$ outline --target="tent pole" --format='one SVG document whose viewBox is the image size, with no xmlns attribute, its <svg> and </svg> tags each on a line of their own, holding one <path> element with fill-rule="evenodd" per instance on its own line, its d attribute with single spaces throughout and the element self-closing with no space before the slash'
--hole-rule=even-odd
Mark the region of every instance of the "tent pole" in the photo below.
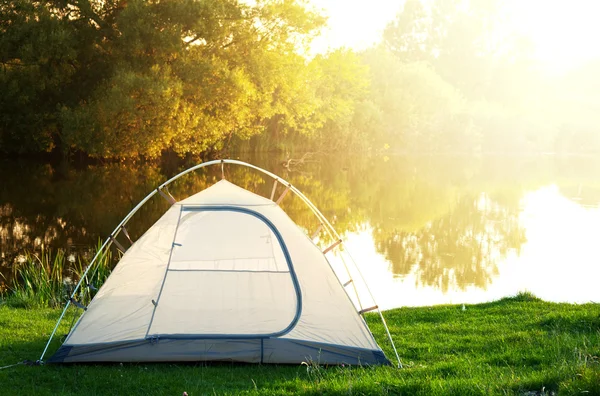
<svg viewBox="0 0 600 396">
<path fill-rule="evenodd" d="M 68 300 L 66 305 L 61 314 L 51 334 L 49 339 L 46 344 L 44 349 L 38 361 L 43 363 L 43 359 L 52 340 L 57 330 L 59 325 L 63 318 L 67 310 L 71 303 L 71 300 Z"/>
<path fill-rule="evenodd" d="M 228 163 L 236 164 L 252 168 L 270 176 L 281 183 L 289 186 L 289 187 L 313 212 L 327 227 L 329 233 L 332 234 L 334 240 L 341 239 L 339 235 L 329 221 L 309 199 L 299 190 L 288 182 L 276 175 L 257 166 L 240 161 L 234 160 L 223 160 Z M 350 252 L 346 249 L 348 255 L 352 261 L 360 277 L 365 285 L 370 296 L 374 303 L 378 305 L 370 289 Z M 394 343 L 386 323 L 380 310 L 378 310 L 389 340 L 392 345 L 397 357 L 399 365 L 402 366 Z M 217 161 L 213 161 L 213 163 L 219 163 L 218 159 Z M 206 166 L 210 163 L 200 164 Z"/>
<path fill-rule="evenodd" d="M 98 258 L 108 244 L 111 238 L 107 238 L 90 263 L 86 268 L 83 274 L 80 278 L 74 290 L 71 294 L 69 299 L 58 320 L 40 357 L 39 361 L 42 362 L 46 352 L 66 312 L 71 303 L 71 301 L 75 296 L 87 274 L 92 267 L 96 262 Z"/>
<path fill-rule="evenodd" d="M 403 367 L 398 353 L 395 345 L 391 336 L 391 334 L 388 327 L 386 322 L 380 309 L 378 307 L 378 313 L 386 331 L 388 338 L 389 339 L 396 357 L 398 362 L 398 368 L 402 368 Z"/>
<path fill-rule="evenodd" d="M 121 229 L 131 218 L 151 197 L 155 195 L 157 191 L 163 188 L 180 177 L 196 169 L 206 166 L 221 162 L 223 164 L 226 160 L 215 160 L 195 166 L 175 176 L 151 192 L 129 212 L 105 241 L 85 270 L 65 306 L 50 336 L 40 357 L 39 361 L 42 362 L 52 340 L 68 308 L 71 304 L 71 301 L 79 289 L 83 281 L 101 253 L 106 247 L 110 245 L 111 239 L 117 236 Z"/>
<path fill-rule="evenodd" d="M 173 177 L 158 187 L 163 188 L 175 180 L 184 175 L 198 169 L 215 164 L 222 163 L 226 163 L 239 165 L 254 169 L 267 175 L 274 179 L 278 182 L 288 186 L 311 210 L 315 215 L 327 227 L 325 227 L 334 240 L 341 239 L 339 235 L 328 220 L 310 200 L 299 190 L 290 183 L 275 174 L 257 166 L 242 161 L 227 159 L 222 160 L 215 160 L 200 164 L 190 168 Z M 369 288 L 359 268 L 349 252 L 348 255 L 351 259 L 358 273 L 365 285 L 369 294 L 373 301 L 377 305 L 372 293 Z M 395 345 L 391 336 L 389 330 L 380 310 L 380 317 L 395 351 L 396 351 Z M 399 357 L 398 359 L 400 365 Z"/>
<path fill-rule="evenodd" d="M 289 183 L 291 190 L 302 199 L 318 218 L 321 218 L 322 220 L 328 227 L 327 227 L 335 237 L 333 238 L 341 239 L 339 235 L 335 230 L 331 224 L 326 218 L 306 196 L 296 188 Z M 386 322 L 380 309 L 378 307 L 378 312 L 387 335 L 395 353 L 398 363 L 398 367 L 403 367 L 390 332 Z M 346 251 L 364 284 L 373 302 L 377 305 L 376 301 L 362 273 L 354 260 L 352 255 L 346 247 Z M 360 298 L 357 291 L 356 286 L 354 286 L 354 289 L 360 304 Z M 342 260 L 350 277 L 348 268 L 346 265 L 345 260 Z"/>
<path fill-rule="evenodd" d="M 344 259 L 343 255 L 340 255 L 343 264 L 345 269 L 348 276 L 351 281 L 352 285 L 355 295 L 356 295 L 360 310 L 364 309 L 363 308 L 362 302 L 356 286 L 356 283 L 354 282 L 348 266 L 345 259 Z"/>
<path fill-rule="evenodd" d="M 315 215 L 325 225 L 328 232 L 335 240 L 341 239 L 339 235 L 328 220 L 304 194 L 290 183 L 273 173 L 254 165 L 246 163 L 242 161 L 226 159 L 214 160 L 199 164 L 179 173 L 159 186 L 158 190 L 163 188 L 184 175 L 204 167 L 220 163 L 222 166 L 222 178 L 224 174 L 223 164 L 227 163 L 239 165 L 257 170 L 271 177 L 276 181 L 288 186 L 311 210 Z M 131 217 L 158 191 L 154 189 L 124 218 L 110 236 L 116 237 L 120 231 L 121 227 L 128 222 Z M 379 314 L 389 339 L 392 344 L 394 350 L 400 367 L 401 363 L 392 338 L 386 323 L 380 310 L 378 308 Z M 376 304 L 374 297 L 359 268 L 349 252 L 348 254 L 366 287 L 369 294 L 374 303 Z M 71 301 L 69 301 L 57 323 L 48 342 L 40 360 L 42 360 L 51 341 Z M 79 287 L 83 279 L 99 254 L 110 241 L 109 237 L 96 256 L 87 267 L 74 292 L 72 298 Z M 348 268 L 344 262 L 348 275 L 350 276 Z"/>
<path fill-rule="evenodd" d="M 321 225 L 325 225 L 325 228 L 330 237 L 334 240 L 341 241 L 343 242 L 339 234 L 335 230 L 333 226 L 311 201 L 305 196 L 296 188 L 290 185 L 291 189 L 296 195 L 300 197 L 303 202 L 311 209 L 317 218 L 321 221 Z M 353 289 L 357 299 L 361 311 L 363 306 L 355 282 L 352 282 Z M 351 274 L 348 266 L 343 254 L 340 255 L 340 256 L 347 275 L 348 275 L 349 279 L 353 279 Z M 366 282 L 362 276 L 359 271 L 360 278 L 361 277 L 363 282 L 366 286 Z M 377 306 L 377 303 L 371 293 L 371 298 Z M 367 287 L 368 290 L 368 284 Z"/>
<path fill-rule="evenodd" d="M 71 303 L 71 299 L 73 299 L 87 275 L 89 271 L 96 262 L 98 258 L 105 248 L 109 247 L 111 243 L 111 239 L 117 236 L 121 229 L 130 219 L 152 196 L 156 194 L 157 190 L 154 190 L 146 196 L 121 222 L 104 242 L 90 263 L 86 268 L 70 297 L 58 320 L 40 357 L 39 361 L 42 362 L 45 355 L 62 319 L 63 319 L 66 312 Z"/>
<path fill-rule="evenodd" d="M 397 358 L 398 362 L 398 367 L 401 368 L 402 366 L 400 359 L 390 332 L 386 322 L 379 307 L 378 312 L 381 319 L 389 340 L 392 346 Z M 346 245 L 346 251 L 355 268 L 363 282 L 372 300 L 375 302 L 375 299 L 361 271 Z"/>
</svg>

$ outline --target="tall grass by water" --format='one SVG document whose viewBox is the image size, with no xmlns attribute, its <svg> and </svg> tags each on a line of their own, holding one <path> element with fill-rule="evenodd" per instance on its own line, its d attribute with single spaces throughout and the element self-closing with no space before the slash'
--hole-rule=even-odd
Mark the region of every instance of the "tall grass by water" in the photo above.
<svg viewBox="0 0 600 396">
<path fill-rule="evenodd" d="M 2 292 L 0 298 L 3 303 L 15 307 L 23 307 L 27 308 L 40 307 L 48 307 L 52 308 L 61 306 L 68 300 L 75 288 L 77 283 L 82 277 L 89 262 L 83 257 L 67 254 L 63 249 L 53 250 L 42 248 L 41 252 L 25 252 L 15 263 L 12 269 L 12 279 L 7 289 Z M 112 267 L 112 253 L 108 250 L 99 255 L 94 265 L 89 271 L 75 297 L 76 300 L 84 304 L 88 303 L 95 292 L 106 279 Z M 92 250 L 90 256 L 94 257 L 101 245 Z"/>
</svg>

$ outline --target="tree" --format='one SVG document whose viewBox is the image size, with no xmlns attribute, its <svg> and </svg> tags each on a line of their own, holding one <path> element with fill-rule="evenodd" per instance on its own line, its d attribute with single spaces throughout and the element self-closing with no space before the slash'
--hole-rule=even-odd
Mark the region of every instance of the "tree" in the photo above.
<svg viewBox="0 0 600 396">
<path fill-rule="evenodd" d="M 392 22 L 388 25 L 384 31 L 383 37 L 387 48 L 402 60 L 407 62 L 420 61 L 432 61 L 435 55 L 432 44 L 433 34 L 431 17 L 425 7 L 421 0 L 406 0 L 403 9 Z"/>
<path fill-rule="evenodd" d="M 77 53 L 81 48 L 81 44 L 74 32 L 73 25 L 69 20 L 53 13 L 45 2 L 33 2 L 25 0 L 0 0 L 0 93 L 0 149 L 5 151 L 28 152 L 46 151 L 53 148 L 60 128 L 56 115 L 56 103 L 64 99 L 63 87 L 70 87 L 78 77 L 74 66 L 78 61 Z"/>
<path fill-rule="evenodd" d="M 469 147 L 476 143 L 476 135 L 470 126 L 466 116 L 464 102 L 459 92 L 439 76 L 431 66 L 423 62 L 404 63 L 391 53 L 383 48 L 375 48 L 364 52 L 363 59 L 370 69 L 371 91 L 371 99 L 381 110 L 381 120 L 379 136 L 381 146 L 385 143 L 396 149 L 424 151 L 437 151 Z"/>
<path fill-rule="evenodd" d="M 261 132 L 273 116 L 280 114 L 286 117 L 294 114 L 278 93 L 301 84 L 287 81 L 298 78 L 289 65 L 304 62 L 299 54 L 324 22 L 323 18 L 306 8 L 306 4 L 300 0 L 242 2 L 234 0 L 47 0 L 38 2 L 1 0 L 2 19 L 0 45 L 4 67 L 0 74 L 0 89 L 9 93 L 2 104 L 12 103 L 14 108 L 2 106 L 0 117 L 0 150 L 11 151 L 52 149 L 56 144 L 66 150 L 80 150 L 99 157 L 155 156 L 167 148 L 179 153 L 196 153 L 219 147 L 226 138 L 233 135 L 245 137 Z M 4 109 L 17 110 L 14 115 Z"/>
<path fill-rule="evenodd" d="M 307 135 L 312 135 L 317 138 L 322 146 L 330 149 L 342 147 L 355 147 L 366 137 L 354 128 L 354 115 L 361 102 L 366 99 L 369 86 L 368 69 L 360 60 L 359 56 L 351 50 L 339 49 L 324 56 L 320 55 L 314 58 L 310 66 L 313 71 L 313 82 L 315 89 L 315 99 L 316 107 L 313 113 L 306 117 L 301 132 Z"/>
<path fill-rule="evenodd" d="M 431 2 L 420 0 L 408 0 L 404 8 L 385 30 L 384 39 L 387 48 L 405 62 L 428 61 L 442 78 L 457 88 L 470 99 L 480 99 L 488 96 L 493 88 L 496 75 L 514 63 L 527 60 L 523 49 L 528 47 L 525 38 L 515 33 L 506 22 L 506 11 L 504 3 L 498 0 L 435 0 Z"/>
<path fill-rule="evenodd" d="M 369 144 L 371 129 L 365 129 L 365 125 L 369 121 L 356 116 L 363 106 L 364 101 L 368 99 L 369 78 L 368 69 L 362 62 L 359 55 L 349 49 L 339 49 L 326 54 L 318 55 L 306 64 L 295 62 L 285 62 L 285 81 L 282 81 L 273 97 L 277 100 L 274 114 L 269 121 L 267 133 L 252 140 L 250 147 L 264 147 L 267 143 L 270 148 L 280 146 L 284 140 L 287 151 L 301 145 L 303 149 L 332 150 L 363 147 Z"/>
</svg>

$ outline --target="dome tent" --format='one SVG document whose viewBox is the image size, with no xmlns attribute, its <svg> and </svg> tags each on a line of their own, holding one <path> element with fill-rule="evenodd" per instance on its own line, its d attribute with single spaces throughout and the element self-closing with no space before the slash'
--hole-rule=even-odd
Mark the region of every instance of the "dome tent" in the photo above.
<svg viewBox="0 0 600 396">
<path fill-rule="evenodd" d="M 171 179 L 145 198 L 123 221 L 102 247 L 107 248 L 112 243 L 118 244 L 115 238 L 135 211 L 157 192 L 170 200 L 173 205 L 141 238 L 131 245 L 70 332 L 61 347 L 48 361 L 58 363 L 99 362 L 232 361 L 255 363 L 299 363 L 310 360 L 325 364 L 385 364 L 389 362 L 377 344 L 361 314 L 377 307 L 357 309 L 329 264 L 324 253 L 287 215 L 278 204 L 290 189 L 307 203 L 326 227 L 332 227 L 317 209 L 295 188 L 280 178 L 253 166 L 233 160 L 220 160 L 199 165 Z M 223 179 L 207 189 L 178 202 L 161 190 L 169 183 L 189 171 L 215 163 L 231 163 L 253 167 L 276 179 L 271 199 L 258 196 Z M 286 189 L 276 203 L 273 198 L 277 183 L 285 184 Z"/>
</svg>

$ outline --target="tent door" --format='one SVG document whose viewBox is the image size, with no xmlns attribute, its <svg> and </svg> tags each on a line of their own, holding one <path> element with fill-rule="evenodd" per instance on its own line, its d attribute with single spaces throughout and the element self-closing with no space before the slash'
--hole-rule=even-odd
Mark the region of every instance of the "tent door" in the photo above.
<svg viewBox="0 0 600 396">
<path fill-rule="evenodd" d="M 282 237 L 269 220 L 255 211 L 237 207 L 202 207 L 184 206 L 182 211 L 175 237 L 162 291 L 158 297 L 153 319 L 148 330 L 148 335 L 172 336 L 183 335 L 194 338 L 224 338 L 239 337 L 244 338 L 278 336 L 289 332 L 299 319 L 301 308 L 301 295 L 290 257 Z"/>
</svg>

